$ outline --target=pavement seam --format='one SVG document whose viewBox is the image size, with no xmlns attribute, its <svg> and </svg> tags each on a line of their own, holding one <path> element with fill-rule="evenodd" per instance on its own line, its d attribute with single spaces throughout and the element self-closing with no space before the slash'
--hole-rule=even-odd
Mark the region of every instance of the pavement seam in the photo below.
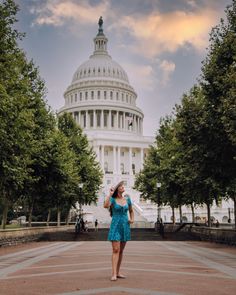
<svg viewBox="0 0 236 295">
<path fill-rule="evenodd" d="M 132 288 L 122 287 L 116 286 L 118 287 L 113 287 L 103 288 L 91 289 L 78 291 L 63 293 L 57 295 L 87 295 L 98 294 L 106 292 L 122 292 L 135 294 L 148 295 L 181 295 L 178 293 L 179 294 L 175 293 L 166 292 L 151 290 Z"/>
<path fill-rule="evenodd" d="M 63 275 L 72 273 L 89 272 L 106 270 L 110 270 L 111 269 L 110 265 L 109 267 L 94 268 L 88 269 L 71 270 L 65 271 L 60 271 L 43 273 L 29 274 L 17 275 L 6 277 L 0 277 L 0 280 L 5 279 L 9 280 L 10 279 L 28 278 L 33 277 L 60 275 Z M 123 270 L 137 271 L 146 272 L 168 273 L 173 274 L 180 274 L 186 276 L 192 276 L 196 277 L 196 276 L 213 278 L 217 278 L 232 279 L 231 277 L 218 274 L 213 274 L 193 273 L 189 272 L 173 271 L 166 270 L 152 269 L 137 268 L 123 267 Z"/>
<path fill-rule="evenodd" d="M 214 261 L 209 258 L 199 256 L 199 253 L 194 253 L 194 251 L 191 251 L 191 249 L 189 245 L 188 247 L 184 246 L 181 242 L 177 245 L 181 245 L 181 249 L 177 248 L 175 244 L 175 246 L 171 245 L 167 242 L 166 241 L 165 246 L 170 249 L 169 250 L 177 252 L 181 254 L 186 257 L 186 256 L 205 265 L 210 268 L 226 274 L 233 279 L 236 279 L 236 271 L 234 268 L 218 263 Z"/>
<path fill-rule="evenodd" d="M 64 267 L 86 265 L 109 263 L 110 265 L 110 261 L 108 262 L 101 261 L 99 262 L 80 262 L 76 263 L 52 265 L 38 266 L 30 266 L 24 269 L 32 269 L 49 268 Z M 202 268 L 202 266 L 200 265 L 179 264 L 160 263 L 147 262 L 137 261 L 126 261 L 128 260 L 124 261 L 124 264 L 139 264 L 150 265 L 163 266 L 161 265 L 168 266 L 179 267 L 196 268 Z"/>
<path fill-rule="evenodd" d="M 74 244 L 75 243 L 70 243 L 68 246 L 68 243 L 59 245 L 57 247 L 57 245 L 49 250 L 47 250 L 47 252 L 33 258 L 27 259 L 20 263 L 12 265 L 0 270 L 0 279 L 4 279 L 5 277 L 11 273 L 15 272 L 35 263 L 43 260 L 48 258 L 53 254 L 58 254 L 58 253 L 66 251 L 80 244 L 80 245 L 84 243 L 82 242 Z"/>
<path fill-rule="evenodd" d="M 191 246 L 191 249 L 194 249 L 199 251 L 203 251 L 209 253 L 211 255 L 213 255 L 214 252 L 217 256 L 218 255 L 224 256 L 224 258 L 231 258 L 236 259 L 236 255 L 229 253 L 223 252 L 222 254 L 222 251 L 217 250 L 213 250 L 206 247 L 197 246 L 190 244 L 186 242 L 180 242 L 184 245 L 187 246 Z"/>
<path fill-rule="evenodd" d="M 42 246 L 31 249 L 20 251 L 19 251 L 12 253 L 4 255 L 0 255 L 0 261 L 3 261 L 1 260 L 6 259 L 18 256 L 24 254 L 33 252 L 37 250 L 43 249 L 50 248 L 54 246 L 56 245 L 55 244 L 62 244 L 60 243 L 62 242 L 59 242 L 55 243 L 54 244 L 54 245 L 50 244 L 51 245 Z"/>
</svg>

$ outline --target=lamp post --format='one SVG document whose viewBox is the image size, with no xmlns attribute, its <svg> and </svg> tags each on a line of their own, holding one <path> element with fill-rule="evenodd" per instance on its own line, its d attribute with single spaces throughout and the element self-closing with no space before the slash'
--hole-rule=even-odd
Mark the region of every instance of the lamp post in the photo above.
<svg viewBox="0 0 236 295">
<path fill-rule="evenodd" d="M 82 193 L 83 183 L 79 183 L 78 188 L 79 186 L 79 215 L 81 218 L 82 214 L 82 201 L 81 203 Z"/>
<path fill-rule="evenodd" d="M 229 207 L 228 210 L 228 223 L 231 223 L 231 211 Z"/>
<path fill-rule="evenodd" d="M 161 215 L 160 200 L 160 193 L 161 183 L 158 182 L 156 185 L 157 189 L 157 223 L 160 222 Z"/>
</svg>

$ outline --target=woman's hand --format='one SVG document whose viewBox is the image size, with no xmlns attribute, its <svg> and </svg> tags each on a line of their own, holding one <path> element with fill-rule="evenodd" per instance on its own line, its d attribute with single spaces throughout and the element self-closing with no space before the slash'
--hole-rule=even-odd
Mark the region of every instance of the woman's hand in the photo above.
<svg viewBox="0 0 236 295">
<path fill-rule="evenodd" d="M 104 204 L 104 208 L 109 208 L 111 203 L 111 196 L 113 195 L 114 191 L 113 187 L 112 187 L 109 192 L 109 194 L 106 198 Z"/>
<path fill-rule="evenodd" d="M 111 197 L 113 195 L 114 191 L 113 186 L 111 189 L 110 187 L 109 196 Z"/>
<path fill-rule="evenodd" d="M 133 221 L 132 219 L 128 221 L 130 223 L 128 224 L 133 224 L 134 223 L 134 219 Z"/>
</svg>

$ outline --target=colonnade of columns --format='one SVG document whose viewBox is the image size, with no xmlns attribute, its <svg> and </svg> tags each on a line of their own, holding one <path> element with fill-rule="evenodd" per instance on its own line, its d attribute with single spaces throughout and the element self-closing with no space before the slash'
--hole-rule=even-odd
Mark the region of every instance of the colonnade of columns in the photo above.
<svg viewBox="0 0 236 295">
<path fill-rule="evenodd" d="M 94 129 L 101 128 L 114 129 L 121 130 L 132 131 L 139 134 L 143 134 L 143 124 L 141 116 L 127 112 L 122 111 L 108 110 L 88 110 L 84 111 L 79 111 L 73 112 L 74 119 L 82 128 L 87 129 Z"/>
<path fill-rule="evenodd" d="M 95 151 L 97 155 L 97 158 L 100 163 L 102 169 L 104 173 L 113 174 L 119 174 L 117 175 L 124 174 L 132 175 L 138 172 L 143 168 L 144 156 L 144 148 L 120 147 L 122 146 L 107 146 L 101 145 L 95 147 Z M 109 165 L 105 168 L 105 162 Z M 106 149 L 106 154 L 104 153 Z M 123 153 L 121 156 L 121 152 Z"/>
</svg>

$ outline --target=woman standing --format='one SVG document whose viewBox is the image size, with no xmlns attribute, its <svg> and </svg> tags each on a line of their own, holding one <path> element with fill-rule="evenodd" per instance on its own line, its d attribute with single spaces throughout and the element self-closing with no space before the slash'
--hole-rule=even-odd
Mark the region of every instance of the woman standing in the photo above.
<svg viewBox="0 0 236 295">
<path fill-rule="evenodd" d="M 125 190 L 123 180 L 116 185 L 114 189 L 110 189 L 110 194 L 106 199 L 104 203 L 104 208 L 109 208 L 112 216 L 112 220 L 108 236 L 108 240 L 112 242 L 112 274 L 111 281 L 115 281 L 119 278 L 125 278 L 125 276 L 120 273 L 120 268 L 122 260 L 123 254 L 124 249 L 127 241 L 131 239 L 130 236 L 130 226 L 134 221 L 134 215 L 132 207 L 131 198 L 127 195 L 123 195 Z M 127 214 L 128 210 L 130 215 L 130 220 Z"/>
</svg>

